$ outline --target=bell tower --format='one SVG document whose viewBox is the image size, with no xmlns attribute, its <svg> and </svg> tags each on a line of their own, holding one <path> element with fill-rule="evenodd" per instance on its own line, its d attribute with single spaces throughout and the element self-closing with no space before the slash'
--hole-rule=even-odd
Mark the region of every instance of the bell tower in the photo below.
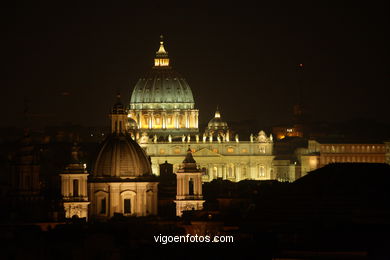
<svg viewBox="0 0 390 260">
<path fill-rule="evenodd" d="M 71 158 L 71 162 L 66 166 L 64 171 L 60 174 L 61 178 L 61 192 L 63 200 L 65 211 L 65 218 L 71 218 L 75 216 L 79 218 L 84 218 L 88 219 L 88 205 L 91 203 L 88 201 L 87 188 L 87 176 L 89 175 L 84 164 L 81 163 L 78 157 L 79 155 L 79 148 L 75 143 L 72 148 Z"/>
<path fill-rule="evenodd" d="M 178 170 L 176 174 L 177 182 L 177 194 L 175 202 L 176 204 L 176 215 L 182 217 L 183 211 L 190 210 L 199 210 L 203 209 L 203 204 L 206 200 L 203 200 L 202 191 L 202 182 L 201 178 L 202 172 L 198 168 L 192 154 L 190 147 L 187 151 L 187 154 L 183 162 L 182 167 Z"/>
</svg>

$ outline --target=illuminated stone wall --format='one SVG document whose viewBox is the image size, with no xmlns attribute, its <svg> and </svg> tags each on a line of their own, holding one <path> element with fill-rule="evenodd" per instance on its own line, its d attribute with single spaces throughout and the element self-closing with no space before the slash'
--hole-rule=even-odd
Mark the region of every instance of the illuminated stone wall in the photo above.
<svg viewBox="0 0 390 260">
<path fill-rule="evenodd" d="M 274 158 L 273 151 L 273 143 L 269 141 L 265 142 L 235 141 L 225 142 L 196 140 L 194 137 L 188 143 L 188 138 L 183 142 L 159 142 L 155 143 L 151 141 L 144 146 L 148 155 L 151 156 L 153 174 L 159 175 L 159 164 L 166 162 L 173 164 L 174 172 L 178 170 L 189 146 L 193 152 L 193 156 L 203 171 L 202 181 L 212 181 L 213 179 L 220 178 L 235 181 L 239 181 L 245 179 L 264 180 L 275 179 L 272 175 L 272 163 Z"/>
<path fill-rule="evenodd" d="M 107 219 L 113 217 L 116 212 L 128 216 L 140 216 L 157 215 L 157 192 L 158 194 L 157 182 L 128 182 L 125 181 L 121 182 L 89 182 L 89 195 L 91 200 L 90 217 L 97 219 Z M 129 210 L 126 212 L 126 200 L 129 200 Z"/>
<path fill-rule="evenodd" d="M 308 172 L 324 166 L 330 163 L 386 163 L 386 151 L 385 144 L 381 143 L 340 143 L 320 142 L 313 140 L 309 140 L 308 149 L 303 149 L 300 153 L 300 159 L 302 167 L 302 176 Z"/>
</svg>

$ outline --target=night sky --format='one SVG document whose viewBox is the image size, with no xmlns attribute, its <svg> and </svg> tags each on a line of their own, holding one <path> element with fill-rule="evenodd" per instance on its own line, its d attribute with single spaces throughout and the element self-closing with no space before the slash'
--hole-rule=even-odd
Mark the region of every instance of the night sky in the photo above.
<svg viewBox="0 0 390 260">
<path fill-rule="evenodd" d="M 29 113 L 34 120 L 49 125 L 56 125 L 71 122 L 88 126 L 108 125 L 107 113 L 115 100 L 116 91 L 121 91 L 124 103 L 128 104 L 131 92 L 139 77 L 143 76 L 152 66 L 154 55 L 159 45 L 159 35 L 164 34 L 166 48 L 174 68 L 186 78 L 193 91 L 196 106 L 200 111 L 200 120 L 203 124 L 211 118 L 218 104 L 223 118 L 233 121 L 253 119 L 264 125 L 284 123 L 292 118 L 292 105 L 298 101 L 299 78 L 298 63 L 305 64 L 303 98 L 316 120 L 344 121 L 356 118 L 370 118 L 388 123 L 389 51 L 388 29 L 389 19 L 389 6 L 382 2 L 367 1 L 363 4 L 345 5 L 339 3 L 335 5 L 315 4 L 302 1 L 288 1 L 289 4 L 246 4 L 242 1 L 224 1 L 222 5 L 191 4 L 186 1 L 168 1 L 137 5 L 112 5 L 66 6 L 64 2 L 53 1 L 49 3 L 1 8 L 3 41 L 2 56 L 3 69 L 1 103 L 1 126 L 19 126 L 22 122 L 25 99 L 29 108 Z"/>
</svg>

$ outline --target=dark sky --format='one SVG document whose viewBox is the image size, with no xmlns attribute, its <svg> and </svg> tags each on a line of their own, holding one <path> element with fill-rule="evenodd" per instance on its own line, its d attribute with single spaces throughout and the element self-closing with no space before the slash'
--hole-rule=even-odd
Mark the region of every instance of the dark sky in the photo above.
<svg viewBox="0 0 390 260">
<path fill-rule="evenodd" d="M 3 42 L 2 54 L 3 70 L 1 103 L 1 126 L 18 125 L 22 122 L 24 100 L 28 100 L 30 113 L 36 121 L 44 122 L 49 125 L 70 122 L 86 125 L 108 125 L 107 114 L 115 99 L 115 94 L 119 89 L 127 105 L 132 89 L 138 79 L 152 66 L 154 54 L 158 48 L 159 34 L 165 35 L 165 45 L 175 69 L 186 78 L 192 89 L 201 122 L 207 122 L 213 115 L 216 105 L 220 107 L 223 117 L 229 120 L 255 119 L 263 125 L 268 125 L 286 122 L 291 118 L 292 105 L 297 102 L 298 96 L 299 75 L 296 68 L 299 63 L 305 64 L 303 98 L 316 120 L 347 120 L 355 118 L 371 118 L 390 123 L 388 114 L 389 60 L 388 40 L 389 6 L 382 2 L 367 1 L 363 4 L 343 5 L 315 4 L 302 1 L 292 1 L 288 4 L 247 4 L 243 1 L 223 1 L 224 5 L 191 4 L 186 1 L 168 1 L 137 5 L 66 6 L 64 1 L 53 1 L 49 3 L 1 8 Z"/>
</svg>

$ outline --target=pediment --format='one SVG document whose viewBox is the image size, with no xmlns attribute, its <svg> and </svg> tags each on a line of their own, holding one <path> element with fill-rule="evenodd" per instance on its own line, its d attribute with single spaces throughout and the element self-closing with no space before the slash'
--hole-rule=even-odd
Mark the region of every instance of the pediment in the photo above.
<svg viewBox="0 0 390 260">
<path fill-rule="evenodd" d="M 207 148 L 201 148 L 203 149 L 196 151 L 197 152 L 193 153 L 193 156 L 211 156 L 219 157 L 223 156 L 218 153 L 214 152 Z"/>
</svg>

